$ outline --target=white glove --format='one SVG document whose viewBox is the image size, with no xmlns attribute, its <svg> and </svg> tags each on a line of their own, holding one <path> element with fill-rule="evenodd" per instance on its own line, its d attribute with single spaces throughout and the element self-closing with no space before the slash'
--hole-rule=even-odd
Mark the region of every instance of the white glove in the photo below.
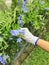
<svg viewBox="0 0 49 65">
<path fill-rule="evenodd" d="M 28 29 L 29 28 L 22 28 L 20 29 L 26 33 L 23 35 L 23 39 L 30 43 L 34 44 L 35 46 L 35 44 L 38 40 L 39 38 L 33 35 L 32 34 Z"/>
</svg>

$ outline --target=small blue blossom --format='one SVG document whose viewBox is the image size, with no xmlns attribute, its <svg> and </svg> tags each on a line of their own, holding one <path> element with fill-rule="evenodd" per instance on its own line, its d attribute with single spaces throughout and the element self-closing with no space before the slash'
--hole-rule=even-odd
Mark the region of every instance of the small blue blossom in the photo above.
<svg viewBox="0 0 49 65">
<path fill-rule="evenodd" d="M 25 15 L 21 14 L 20 15 L 18 18 L 18 20 L 22 20 L 22 17 Z"/>
<path fill-rule="evenodd" d="M 23 20 L 19 20 L 21 28 L 22 26 L 23 28 L 24 22 L 23 24 Z"/>
<path fill-rule="evenodd" d="M 27 9 L 26 8 L 22 8 L 23 12 L 27 13 Z"/>
<path fill-rule="evenodd" d="M 8 62 L 6 60 L 10 57 L 7 55 L 5 56 L 0 56 L 0 62 L 4 65 Z"/>
<path fill-rule="evenodd" d="M 3 59 L 1 55 L 0 57 L 0 62 L 2 62 L 2 58 Z"/>
<path fill-rule="evenodd" d="M 22 4 L 22 8 L 24 8 L 26 4 Z"/>
<path fill-rule="evenodd" d="M 18 30 L 12 30 L 9 32 L 13 35 L 11 36 L 18 36 L 21 32 L 21 34 L 25 34 L 25 31 L 23 31 L 20 29 Z"/>
<path fill-rule="evenodd" d="M 27 10 L 25 5 L 27 4 L 22 4 L 22 11 L 26 13 L 27 13 Z"/>
<path fill-rule="evenodd" d="M 22 42 L 22 40 L 23 39 L 19 38 L 18 37 L 17 42 L 21 43 L 19 42 Z"/>
<path fill-rule="evenodd" d="M 24 24 L 22 23 L 20 25 L 22 28 Z"/>
<path fill-rule="evenodd" d="M 14 36 L 18 36 L 19 35 L 19 31 L 17 30 L 11 30 L 10 33 Z"/>
<path fill-rule="evenodd" d="M 19 20 L 20 24 L 24 21 L 23 20 Z"/>
<path fill-rule="evenodd" d="M 26 0 L 24 0 L 23 4 L 22 5 L 22 11 L 26 13 L 27 13 L 26 4 Z"/>
<path fill-rule="evenodd" d="M 19 33 L 24 35 L 25 33 L 25 31 L 22 31 L 20 28 Z"/>
<path fill-rule="evenodd" d="M 20 14 L 19 18 L 18 16 L 18 20 L 21 20 L 24 15 L 23 14 Z"/>
<path fill-rule="evenodd" d="M 6 60 L 9 58 L 9 55 L 4 55 L 3 57 L 4 61 L 6 61 L 7 64 L 7 62 Z"/>
</svg>

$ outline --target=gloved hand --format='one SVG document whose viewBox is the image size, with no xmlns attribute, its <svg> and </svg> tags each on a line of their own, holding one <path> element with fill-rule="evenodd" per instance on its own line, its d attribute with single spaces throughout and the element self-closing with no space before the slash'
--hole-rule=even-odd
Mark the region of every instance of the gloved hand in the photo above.
<svg viewBox="0 0 49 65">
<path fill-rule="evenodd" d="M 22 28 L 20 29 L 26 33 L 21 35 L 23 35 L 23 39 L 30 43 L 31 43 L 35 45 L 39 38 L 33 35 L 32 34 L 28 29 L 29 28 Z"/>
</svg>

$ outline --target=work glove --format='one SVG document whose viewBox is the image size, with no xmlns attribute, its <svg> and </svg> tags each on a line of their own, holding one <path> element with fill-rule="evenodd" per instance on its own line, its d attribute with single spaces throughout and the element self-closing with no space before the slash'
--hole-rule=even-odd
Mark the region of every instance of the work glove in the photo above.
<svg viewBox="0 0 49 65">
<path fill-rule="evenodd" d="M 38 40 L 39 40 L 39 37 L 34 36 L 28 29 L 29 28 L 21 28 L 21 30 L 25 33 L 21 35 L 24 36 L 22 38 L 28 42 L 33 44 L 36 45 Z"/>
</svg>

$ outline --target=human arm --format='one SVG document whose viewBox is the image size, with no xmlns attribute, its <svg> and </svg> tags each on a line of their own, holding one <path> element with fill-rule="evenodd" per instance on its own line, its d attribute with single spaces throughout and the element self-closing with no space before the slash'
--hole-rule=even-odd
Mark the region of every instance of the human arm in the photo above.
<svg viewBox="0 0 49 65">
<path fill-rule="evenodd" d="M 25 34 L 23 35 L 23 39 L 30 43 L 34 44 L 33 45 L 37 45 L 49 52 L 49 42 L 45 41 L 46 40 L 38 39 L 40 38 L 33 35 L 32 34 L 28 29 L 29 28 L 21 28 L 24 32 L 25 30 Z M 37 44 L 35 44 L 35 43 L 36 43 Z"/>
<path fill-rule="evenodd" d="M 37 43 L 37 45 L 49 52 L 49 42 L 45 41 L 46 40 L 39 39 Z"/>
</svg>

